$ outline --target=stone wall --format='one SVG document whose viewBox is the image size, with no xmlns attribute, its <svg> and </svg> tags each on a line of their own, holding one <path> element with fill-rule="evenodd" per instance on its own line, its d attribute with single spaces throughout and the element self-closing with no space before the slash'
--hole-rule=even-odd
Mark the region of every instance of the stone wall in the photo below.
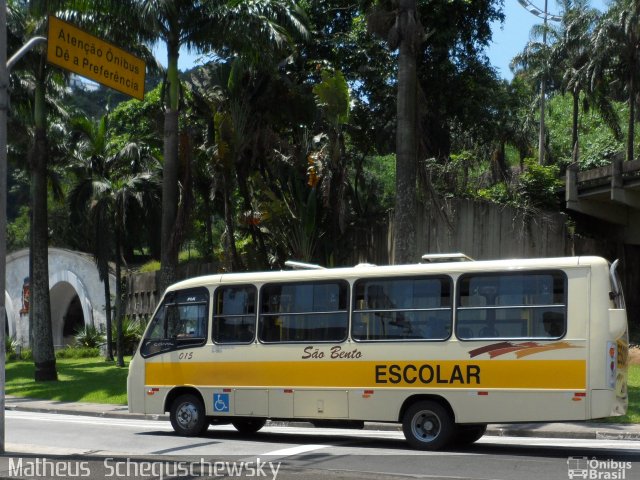
<svg viewBox="0 0 640 480">
<path fill-rule="evenodd" d="M 157 286 L 159 283 L 159 272 L 147 272 L 128 275 L 126 279 L 124 310 L 125 315 L 137 320 L 148 321 L 163 293 L 158 291 Z M 214 263 L 205 263 L 199 264 L 191 263 L 189 264 L 180 266 L 177 271 L 177 281 L 184 279 L 202 275 L 216 273 L 218 265 Z"/>
<path fill-rule="evenodd" d="M 516 209 L 465 200 L 451 200 L 441 207 L 423 206 L 416 220 L 417 242 L 416 263 L 424 253 L 462 252 L 478 260 L 484 259 L 542 257 L 572 255 L 573 245 L 566 228 L 566 217 L 562 214 L 541 214 L 535 217 L 524 215 Z M 386 225 L 357 233 L 351 264 L 366 262 L 382 265 L 391 263 L 393 225 L 390 217 Z M 128 279 L 125 314 L 146 320 L 152 313 L 160 295 L 156 288 L 157 272 L 130 275 Z M 216 272 L 216 264 L 191 264 L 180 269 L 179 279 Z"/>
<path fill-rule="evenodd" d="M 140 320 L 146 322 L 153 311 L 159 300 L 159 294 L 156 287 L 158 283 L 159 272 L 146 272 L 142 273 L 132 274 L 127 276 L 126 283 L 124 310 L 125 315 L 133 319 Z"/>
<path fill-rule="evenodd" d="M 630 323 L 640 318 L 640 301 L 630 296 L 640 283 L 640 248 L 622 244 L 619 240 L 600 235 L 600 239 L 589 238 L 574 234 L 568 227 L 568 215 L 561 213 L 538 212 L 534 215 L 511 207 L 467 200 L 451 199 L 440 205 L 423 205 L 416 219 L 417 242 L 416 263 L 425 253 L 444 253 L 461 252 L 477 260 L 554 257 L 578 255 L 599 255 L 611 260 L 618 258 L 622 260 L 621 272 L 626 295 Z M 366 262 L 380 265 L 389 264 L 392 257 L 393 222 L 391 216 L 384 226 L 357 232 L 351 264 Z M 155 274 L 132 275 L 129 283 L 127 312 L 135 316 L 146 318 L 151 314 L 158 300 L 157 295 Z M 206 265 L 197 270 L 193 267 L 182 272 L 182 278 L 215 272 L 215 265 Z"/>
<path fill-rule="evenodd" d="M 417 253 L 439 253 L 462 252 L 477 260 L 566 256 L 573 254 L 573 242 L 569 235 L 566 224 L 567 217 L 563 214 L 541 212 L 534 216 L 511 207 L 466 200 L 451 200 L 440 206 L 430 205 L 423 207 L 417 223 Z"/>
</svg>

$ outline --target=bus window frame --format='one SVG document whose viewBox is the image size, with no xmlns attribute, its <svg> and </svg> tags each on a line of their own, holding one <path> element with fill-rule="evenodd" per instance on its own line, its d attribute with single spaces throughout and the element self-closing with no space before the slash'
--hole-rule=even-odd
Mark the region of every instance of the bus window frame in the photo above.
<svg viewBox="0 0 640 480">
<path fill-rule="evenodd" d="M 149 326 L 153 322 L 161 309 L 165 309 L 163 313 L 164 333 L 166 336 L 168 329 L 168 307 L 178 308 L 181 306 L 191 306 L 204 305 L 205 314 L 204 323 L 203 337 L 169 338 L 165 338 L 154 340 L 149 340 L 146 336 L 149 332 L 145 330 L 145 335 L 140 342 L 139 350 L 142 357 L 147 358 L 188 348 L 199 348 L 207 344 L 209 333 L 210 305 L 211 299 L 211 293 L 207 287 L 202 286 L 181 290 L 177 290 L 167 293 L 150 321 Z M 206 294 L 206 301 L 201 301 L 190 303 L 184 302 L 178 303 L 174 300 L 180 295 L 187 296 L 192 293 L 201 294 Z M 148 343 L 156 343 L 160 345 L 165 345 L 168 347 L 152 353 L 145 353 L 143 349 Z"/>
<path fill-rule="evenodd" d="M 567 272 L 562 269 L 552 269 L 534 270 L 496 271 L 483 271 L 463 273 L 456 279 L 456 289 L 454 313 L 454 326 L 453 331 L 457 340 L 464 342 L 490 341 L 499 340 L 508 341 L 512 340 L 519 341 L 541 340 L 550 341 L 557 341 L 563 338 L 567 335 L 569 324 L 569 313 L 568 309 L 569 289 Z M 509 305 L 504 306 L 498 305 L 488 305 L 473 307 L 465 307 L 461 306 L 462 281 L 466 278 L 471 277 L 489 276 L 496 277 L 521 276 L 530 275 L 555 275 L 557 274 L 561 275 L 563 282 L 563 304 L 555 304 Z M 514 309 L 525 309 L 523 308 L 537 309 L 548 308 L 561 309 L 564 316 L 563 327 L 563 333 L 558 336 L 510 336 L 504 335 L 469 337 L 461 336 L 458 331 L 459 323 L 459 311 L 482 310 L 491 310 L 496 311 Z"/>
<path fill-rule="evenodd" d="M 234 284 L 230 283 L 230 284 L 217 285 L 211 296 L 213 298 L 211 312 L 211 342 L 218 346 L 235 345 L 250 345 L 256 342 L 258 335 L 258 318 L 260 295 L 259 297 L 260 289 L 256 284 L 252 283 Z M 254 307 L 255 309 L 254 313 L 245 315 L 241 314 L 221 314 L 217 315 L 216 312 L 217 296 L 219 291 L 226 288 L 249 288 L 247 287 L 253 288 L 255 295 L 254 299 L 255 303 Z M 214 322 L 216 318 L 225 317 L 232 317 L 236 318 L 243 317 L 248 317 L 252 315 L 253 316 L 254 330 L 252 339 L 248 341 L 221 342 L 214 339 Z"/>
<path fill-rule="evenodd" d="M 442 274 L 418 274 L 414 275 L 388 276 L 362 277 L 358 278 L 352 283 L 349 338 L 353 341 L 359 343 L 408 343 L 425 342 L 432 343 L 449 341 L 452 337 L 455 323 L 454 324 L 455 281 L 450 275 Z M 425 308 L 403 309 L 369 309 L 355 310 L 357 299 L 356 300 L 357 289 L 356 287 L 359 282 L 365 282 L 388 281 L 392 282 L 404 280 L 420 280 L 418 279 L 439 280 L 448 283 L 449 291 L 450 307 L 445 307 Z M 405 338 L 371 339 L 361 339 L 357 338 L 353 335 L 354 317 L 356 313 L 377 312 L 414 312 L 431 311 L 435 312 L 444 311 L 450 311 L 449 326 L 449 333 L 446 337 L 440 338 L 417 338 L 413 339 Z"/>
<path fill-rule="evenodd" d="M 335 278 L 333 279 L 309 280 L 292 280 L 269 282 L 261 285 L 258 292 L 256 339 L 260 344 L 267 345 L 300 344 L 318 343 L 325 344 L 336 344 L 346 342 L 349 338 L 349 332 L 351 319 L 350 314 L 351 285 L 349 281 L 341 278 Z M 293 312 L 284 312 L 264 313 L 262 312 L 264 293 L 265 289 L 271 286 L 278 285 L 322 285 L 333 284 L 346 288 L 346 303 L 345 310 L 340 310 Z M 292 316 L 315 315 L 326 315 L 329 314 L 344 314 L 346 318 L 345 332 L 344 337 L 338 340 L 277 340 L 271 341 L 262 339 L 263 335 L 262 321 L 263 317 Z"/>
</svg>

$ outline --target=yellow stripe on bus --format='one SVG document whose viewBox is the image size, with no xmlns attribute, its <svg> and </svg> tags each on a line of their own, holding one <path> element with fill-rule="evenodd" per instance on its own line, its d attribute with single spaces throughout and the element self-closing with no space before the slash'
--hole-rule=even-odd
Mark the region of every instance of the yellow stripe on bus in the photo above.
<svg viewBox="0 0 640 480">
<path fill-rule="evenodd" d="M 187 385 L 229 387 L 260 387 L 369 388 L 473 388 L 558 389 L 569 389 L 582 390 L 586 388 L 586 360 L 479 360 L 475 361 L 430 361 L 426 362 L 410 361 L 308 362 L 148 362 L 145 366 L 146 372 L 145 383 L 149 386 L 164 386 Z"/>
</svg>

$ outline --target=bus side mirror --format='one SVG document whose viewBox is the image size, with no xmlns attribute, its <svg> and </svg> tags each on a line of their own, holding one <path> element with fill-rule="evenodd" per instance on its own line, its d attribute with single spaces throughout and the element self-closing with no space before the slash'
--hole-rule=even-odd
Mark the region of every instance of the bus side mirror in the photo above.
<svg viewBox="0 0 640 480">
<path fill-rule="evenodd" d="M 614 339 L 620 338 L 626 330 L 627 326 L 627 320 L 626 313 L 625 309 L 609 309 L 609 331 L 611 335 Z"/>
</svg>

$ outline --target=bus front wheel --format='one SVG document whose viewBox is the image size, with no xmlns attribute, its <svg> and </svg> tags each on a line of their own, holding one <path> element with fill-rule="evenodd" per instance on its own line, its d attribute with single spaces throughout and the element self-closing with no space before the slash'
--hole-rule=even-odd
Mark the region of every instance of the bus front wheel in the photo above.
<svg viewBox="0 0 640 480">
<path fill-rule="evenodd" d="M 250 418 L 246 419 L 242 419 L 232 420 L 232 424 L 236 429 L 239 433 L 247 435 L 257 433 L 266 423 L 266 419 L 255 418 L 255 419 Z"/>
<path fill-rule="evenodd" d="M 455 425 L 448 411 L 441 404 L 431 401 L 419 401 L 410 406 L 404 414 L 402 423 L 403 427 L 403 432 L 408 443 L 414 448 L 422 450 L 437 450 L 442 448 L 449 444 L 455 432 Z"/>
<path fill-rule="evenodd" d="M 207 419 L 204 406 L 200 398 L 192 394 L 183 394 L 176 398 L 171 405 L 170 414 L 170 418 L 171 424 L 175 432 L 181 436 L 190 437 L 200 435 L 208 429 L 209 423 Z"/>
</svg>

